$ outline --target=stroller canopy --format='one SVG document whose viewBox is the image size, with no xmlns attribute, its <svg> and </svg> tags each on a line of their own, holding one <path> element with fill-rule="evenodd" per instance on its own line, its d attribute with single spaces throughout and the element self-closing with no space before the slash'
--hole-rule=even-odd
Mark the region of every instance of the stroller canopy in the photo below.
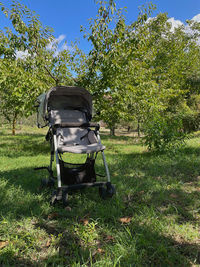
<svg viewBox="0 0 200 267">
<path fill-rule="evenodd" d="M 79 110 L 87 113 L 88 116 L 91 120 L 92 116 L 92 97 L 90 93 L 85 89 L 80 87 L 75 87 L 71 86 L 69 87 L 61 86 L 57 86 L 52 88 L 46 93 L 41 94 L 37 99 L 38 104 L 38 124 L 41 128 L 42 127 L 46 126 L 48 122 L 48 112 L 52 110 L 66 110 L 70 109 Z"/>
</svg>

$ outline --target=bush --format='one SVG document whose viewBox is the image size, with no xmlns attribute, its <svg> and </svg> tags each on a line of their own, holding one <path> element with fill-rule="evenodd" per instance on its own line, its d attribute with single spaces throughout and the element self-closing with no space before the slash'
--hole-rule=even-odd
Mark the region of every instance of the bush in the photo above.
<svg viewBox="0 0 200 267">
<path fill-rule="evenodd" d="M 183 129 L 185 133 L 190 133 L 194 131 L 197 131 L 199 129 L 200 121 L 200 114 L 196 112 L 192 113 L 183 115 L 182 120 L 183 125 Z"/>
<path fill-rule="evenodd" d="M 148 147 L 149 150 L 164 151 L 174 149 L 176 149 L 181 146 L 184 142 L 186 135 L 183 130 L 183 126 L 182 119 L 180 116 L 169 114 L 165 115 L 160 113 L 157 113 L 150 117 L 144 124 L 144 128 L 145 138 L 144 136 L 145 143 Z"/>
</svg>

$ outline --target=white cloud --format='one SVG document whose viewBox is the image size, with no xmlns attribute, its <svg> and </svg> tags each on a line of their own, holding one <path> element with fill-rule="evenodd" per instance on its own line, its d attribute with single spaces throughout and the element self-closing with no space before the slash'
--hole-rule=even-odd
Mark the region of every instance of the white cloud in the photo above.
<svg viewBox="0 0 200 267">
<path fill-rule="evenodd" d="M 149 17 L 146 22 L 147 23 L 152 21 L 156 19 L 156 17 Z"/>
<path fill-rule="evenodd" d="M 67 37 L 63 34 L 61 35 L 57 38 L 55 39 L 58 44 L 59 44 Z"/>
<path fill-rule="evenodd" d="M 180 20 L 177 20 L 173 17 L 170 18 L 166 21 L 170 23 L 171 23 L 171 31 L 174 32 L 174 29 L 184 25 Z"/>
<path fill-rule="evenodd" d="M 53 50 L 53 48 L 54 48 L 56 44 L 58 44 L 58 47 L 56 51 L 55 50 L 55 55 L 57 55 L 60 51 L 65 50 L 63 49 L 69 50 L 72 48 L 66 44 L 65 43 L 61 45 L 62 42 L 65 40 L 66 36 L 63 34 L 62 34 L 57 37 L 59 38 L 56 38 L 51 42 L 48 44 L 46 48 L 49 50 Z M 25 51 L 16 51 L 16 57 L 17 59 L 19 58 L 24 59 L 28 56 L 28 52 L 27 50 Z M 59 45 L 60 45 L 62 46 L 60 48 Z"/>
<path fill-rule="evenodd" d="M 174 29 L 184 25 L 180 20 L 177 20 L 173 17 L 170 18 L 166 21 L 169 22 L 171 25 L 171 31 L 174 32 Z M 156 17 L 149 17 L 146 22 L 147 22 L 147 23 L 152 21 L 156 19 Z"/>
<path fill-rule="evenodd" d="M 186 25 L 185 28 L 185 32 L 190 35 L 194 35 L 192 34 L 197 33 L 199 32 L 196 32 L 196 30 L 191 29 L 189 25 Z M 198 14 L 192 18 L 191 21 L 200 23 L 200 14 Z M 199 46 L 200 46 L 200 37 L 197 37 L 196 41 Z"/>
<path fill-rule="evenodd" d="M 23 59 L 27 57 L 28 55 L 28 51 L 26 50 L 24 51 L 16 51 L 16 58 L 18 59 L 19 58 Z"/>
<path fill-rule="evenodd" d="M 200 22 L 200 14 L 198 14 L 191 19 L 196 22 Z"/>
<path fill-rule="evenodd" d="M 195 30 L 192 30 L 190 26 L 188 24 L 184 24 L 182 21 L 178 20 L 177 20 L 173 17 L 172 17 L 167 20 L 167 23 L 168 21 L 171 25 L 171 32 L 174 32 L 175 29 L 179 27 L 183 27 L 182 28 L 185 32 L 185 33 L 189 35 L 193 35 L 195 32 Z M 198 14 L 194 16 L 191 20 L 194 22 L 199 22 L 200 24 L 200 14 Z M 152 21 L 156 19 L 156 17 L 151 17 L 147 19 L 147 23 Z M 199 36 L 196 40 L 196 42 L 200 47 L 200 38 Z"/>
<path fill-rule="evenodd" d="M 67 45 L 67 43 L 64 43 L 61 48 L 61 50 L 67 50 L 71 51 L 73 49 L 72 46 Z"/>
<path fill-rule="evenodd" d="M 65 41 L 66 37 L 66 35 L 62 34 L 60 35 L 47 45 L 47 49 L 50 50 L 52 50 L 56 48 L 56 51 L 54 53 L 55 56 L 57 56 L 59 52 L 63 51 L 64 50 L 70 50 L 68 51 L 72 50 L 72 47 L 66 44 L 68 43 Z M 56 46 L 57 44 L 57 48 Z"/>
<path fill-rule="evenodd" d="M 71 51 L 72 49 L 72 47 L 66 44 L 68 43 L 65 41 L 66 37 L 66 35 L 62 34 L 57 37 L 59 38 L 56 38 L 48 44 L 46 48 L 49 50 L 55 50 L 54 55 L 57 56 L 59 52 L 64 51 L 62 50 L 67 50 Z M 24 59 L 28 56 L 28 52 L 27 50 L 25 51 L 16 51 L 16 57 L 17 59 L 19 58 Z M 57 47 L 55 46 L 58 45 Z"/>
<path fill-rule="evenodd" d="M 59 37 L 54 39 L 47 45 L 47 49 L 50 50 L 52 50 L 55 46 L 60 44 L 66 37 L 64 34 L 60 34 L 62 35 L 59 35 Z"/>
</svg>

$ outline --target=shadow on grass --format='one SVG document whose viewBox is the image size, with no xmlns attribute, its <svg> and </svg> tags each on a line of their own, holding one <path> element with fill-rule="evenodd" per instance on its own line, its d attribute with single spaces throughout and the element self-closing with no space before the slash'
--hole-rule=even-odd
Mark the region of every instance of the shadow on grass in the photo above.
<svg viewBox="0 0 200 267">
<path fill-rule="evenodd" d="M 129 243 L 127 247 L 127 255 L 121 258 L 121 264 L 125 263 L 124 266 L 186 266 L 192 266 L 192 261 L 199 265 L 200 261 L 200 247 L 198 244 L 186 243 L 182 240 L 175 240 L 171 237 L 167 237 L 161 232 L 155 229 L 153 230 L 150 226 L 146 224 L 141 225 L 135 224 L 130 225 L 130 232 L 134 240 L 134 236 L 137 236 L 136 246 L 129 251 L 129 245 L 131 248 L 131 239 L 128 243 Z M 134 264 L 137 260 L 137 254 L 142 256 L 138 264 Z"/>
<path fill-rule="evenodd" d="M 49 235 L 53 235 L 57 237 L 61 234 L 55 247 L 57 251 L 54 255 L 43 258 L 40 262 L 18 258 L 14 254 L 9 256 L 9 264 L 15 262 L 22 266 L 41 266 L 45 264 L 52 267 L 56 264 L 68 265 L 77 263 L 90 265 L 101 260 L 101 255 L 94 252 L 99 248 L 109 247 L 111 258 L 120 257 L 119 253 L 123 253 L 120 258 L 121 266 L 190 266 L 195 263 L 200 265 L 199 244 L 186 242 L 182 239 L 168 237 L 163 230 L 156 225 L 156 221 L 163 221 L 169 217 L 174 215 L 174 222 L 178 225 L 184 223 L 197 224 L 196 218 L 190 211 L 199 205 L 200 193 L 197 189 L 187 193 L 182 187 L 186 182 L 195 187 L 198 183 L 198 176 L 200 172 L 200 148 L 190 148 L 186 147 L 173 156 L 162 154 L 146 153 L 110 154 L 109 157 L 112 180 L 117 188 L 117 194 L 112 200 L 102 201 L 93 189 L 80 193 L 75 194 L 70 197 L 72 212 L 67 212 L 60 206 L 52 207 L 52 212 L 56 212 L 60 215 L 54 219 L 51 225 L 42 205 L 43 202 L 48 202 L 48 197 L 38 198 L 38 189 L 42 173 L 37 173 L 31 168 L 21 168 L 14 170 L 1 172 L 1 176 L 5 181 L 0 192 L 0 198 L 2 202 L 1 210 L 2 216 L 16 219 L 20 217 L 38 217 L 38 222 L 34 227 L 42 229 Z M 15 152 L 13 156 L 19 155 L 30 156 L 37 154 L 47 154 L 49 150 L 48 144 L 44 146 L 40 136 L 32 134 L 30 143 L 27 142 L 29 138 L 23 135 L 16 139 L 10 138 L 7 143 L 10 157 L 14 142 L 18 147 L 24 139 L 24 142 L 19 149 L 23 152 Z M 70 227 L 80 221 L 87 213 L 90 221 L 98 221 L 99 235 L 98 246 L 84 246 L 80 237 L 77 233 L 70 231 Z M 128 225 L 122 225 L 118 219 L 125 216 L 129 216 L 136 219 Z M 105 229 L 115 234 L 114 240 L 105 241 Z M 149 218 L 147 222 L 137 219 L 138 214 L 143 214 Z M 8 256 L 8 252 L 0 255 L 0 262 Z M 118 137 L 115 139 L 129 141 L 130 137 Z M 98 164 L 98 169 L 101 173 L 104 169 Z M 105 141 L 111 137 L 104 137 Z M 118 249 L 123 246 L 122 252 Z M 123 237 L 118 236 L 119 232 Z M 112 255 L 116 251 L 116 256 Z"/>
<path fill-rule="evenodd" d="M 120 191 L 112 200 L 105 201 L 99 200 L 98 194 L 91 190 L 76 194 L 72 196 L 70 204 L 74 210 L 71 214 L 64 211 L 62 206 L 57 206 L 52 209 L 59 213 L 58 218 L 53 219 L 54 223 L 50 225 L 46 215 L 41 205 L 41 201 L 45 201 L 45 199 L 39 200 L 35 196 L 37 195 L 38 181 L 34 176 L 34 171 L 30 168 L 26 168 L 4 173 L 3 174 L 4 179 L 10 182 L 6 186 L 11 189 L 10 195 L 13 189 L 13 198 L 9 199 L 6 196 L 5 191 L 1 191 L 0 197 L 2 202 L 2 210 L 3 216 L 15 219 L 25 217 L 38 217 L 40 221 L 34 227 L 42 229 L 49 235 L 53 235 L 57 237 L 62 234 L 56 245 L 58 251 L 51 256 L 45 257 L 40 262 L 28 261 L 14 255 L 9 255 L 9 263 L 18 263 L 22 266 L 30 265 L 31 266 L 46 264 L 53 267 L 57 264 L 69 265 L 77 262 L 81 264 L 91 264 L 99 261 L 101 256 L 94 252 L 96 249 L 89 246 L 84 246 L 80 238 L 77 234 L 67 230 L 64 222 L 67 218 L 70 219 L 70 225 L 76 224 L 85 214 L 89 214 L 90 220 L 99 221 L 99 227 L 104 229 L 105 225 L 110 231 L 114 227 L 116 231 L 123 234 L 123 239 L 116 237 L 112 244 L 106 243 L 100 235 L 100 248 L 107 246 L 114 249 L 118 246 L 123 246 L 127 248 L 127 252 L 121 256 L 120 262 L 125 266 L 129 266 L 133 264 L 136 266 L 146 265 L 159 266 L 177 265 L 180 266 L 190 266 L 192 262 L 200 263 L 199 249 L 199 245 L 194 243 L 188 243 L 181 239 L 177 241 L 170 237 L 166 237 L 164 233 L 155 228 L 152 223 L 143 223 L 135 221 L 127 226 L 121 225 L 118 221 L 119 217 L 128 216 L 133 217 L 146 209 L 154 209 L 160 219 L 171 215 L 176 215 L 176 223 L 179 224 L 185 222 L 195 223 L 195 218 L 188 212 L 195 203 L 199 196 L 199 192 L 195 192 L 187 194 L 180 189 L 170 190 L 157 188 L 161 180 L 154 180 L 154 177 L 148 178 L 138 178 L 127 181 L 128 187 L 132 189 L 127 195 L 123 192 L 127 187 L 123 180 L 114 179 Z M 7 257 L 8 251 L 0 256 L 0 261 Z M 24 196 L 19 197 L 18 188 Z M 167 181 L 168 187 L 173 181 Z M 127 235 L 126 228 L 128 229 L 130 235 Z M 125 156 L 124 163 L 128 161 Z M 149 176 L 148 171 L 145 175 Z"/>
<path fill-rule="evenodd" d="M 38 193 L 37 188 L 39 187 L 40 183 L 40 177 L 45 176 L 42 178 L 45 178 L 47 176 L 48 172 L 44 170 L 40 171 L 36 171 L 35 172 L 34 167 L 29 167 L 25 168 L 22 168 L 14 169 L 7 171 L 0 171 L 0 176 L 8 182 L 8 186 L 13 186 L 22 188 L 25 192 L 29 192 L 33 194 L 36 193 Z"/>
<path fill-rule="evenodd" d="M 24 266 L 36 267 L 36 265 L 32 260 L 28 259 L 26 259 L 16 256 L 14 252 L 9 250 L 6 250 L 0 254 L 0 262 L 1 266 L 11 266 L 12 263 L 12 266 L 19 266 L 26 267 Z"/>
<path fill-rule="evenodd" d="M 193 185 L 197 184 L 199 180 L 198 174 L 200 173 L 200 149 L 191 149 L 187 148 L 170 160 L 169 156 L 160 154 L 156 155 L 153 153 L 148 152 L 144 153 L 135 153 L 127 154 L 109 155 L 111 162 L 117 159 L 117 164 L 108 164 L 111 171 L 113 183 L 117 184 L 118 190 L 123 194 L 129 191 L 130 195 L 133 194 L 133 198 L 138 198 L 139 201 L 141 196 L 136 193 L 144 190 L 144 194 L 151 192 L 151 199 L 147 199 L 146 205 L 155 203 L 155 206 L 165 205 L 165 206 L 171 203 L 171 197 L 181 208 L 181 202 L 184 201 L 186 210 L 188 206 L 194 205 L 195 199 L 199 197 L 199 193 L 198 191 L 190 193 L 182 192 L 179 185 L 179 188 L 166 190 L 166 187 L 171 187 L 175 184 L 193 183 Z M 46 170 L 40 171 L 36 171 L 32 168 L 20 168 L 7 171 L 1 171 L 0 175 L 9 182 L 10 185 L 22 188 L 25 192 L 36 193 L 40 184 L 40 178 L 48 177 L 48 173 Z M 98 161 L 97 166 L 97 173 L 104 174 L 104 169 L 102 165 L 100 166 Z M 35 150 L 39 151 L 37 147 L 38 143 L 33 141 L 32 146 L 36 146 Z M 195 156 L 196 161 L 193 160 Z"/>
<path fill-rule="evenodd" d="M 11 158 L 15 157 L 32 156 L 39 155 L 37 154 L 46 155 L 48 152 L 49 154 L 50 146 L 48 142 L 47 143 L 44 136 L 43 135 L 35 134 L 24 135 L 24 134 L 20 135 L 20 134 L 17 136 L 11 136 L 5 135 L 5 139 L 1 137 L 0 142 L 0 151 L 3 156 Z"/>
<path fill-rule="evenodd" d="M 44 263 L 53 264 L 56 262 L 69 266 L 76 263 L 90 265 L 94 264 L 99 262 L 101 257 L 97 252 L 99 248 L 108 246 L 114 251 L 117 247 L 124 246 L 127 252 L 120 256 L 120 266 L 176 266 L 191 266 L 192 261 L 199 265 L 200 261 L 200 246 L 197 244 L 188 243 L 181 240 L 174 240 L 173 238 L 164 236 L 163 233 L 151 228 L 150 226 L 143 224 L 142 226 L 136 223 L 131 224 L 128 226 L 123 226 L 119 224 L 114 226 L 121 232 L 124 232 L 124 240 L 122 240 L 115 238 L 111 240 L 106 239 L 104 232 L 99 238 L 97 248 L 85 246 L 79 236 L 66 230 L 60 228 L 58 220 L 53 226 L 49 227 L 46 221 L 35 226 L 39 227 L 51 234 L 57 235 L 61 234 L 62 236 L 57 246 L 59 248 L 59 252 L 51 257 L 44 259 Z M 127 235 L 125 229 L 128 229 L 129 234 Z M 94 217 L 90 218 L 94 220 L 98 218 Z M 109 257 L 105 260 L 109 263 Z M 113 266 L 111 261 L 111 264 L 105 266 Z M 113 257 L 113 262 L 117 260 Z"/>
<path fill-rule="evenodd" d="M 41 137 L 45 137 L 45 135 L 41 133 L 26 132 L 18 133 L 15 135 L 14 135 L 10 133 L 3 133 L 5 132 L 1 133 L 1 136 L 6 138 L 7 139 L 15 139 L 27 137 L 34 137 L 38 138 Z"/>
<path fill-rule="evenodd" d="M 35 174 L 33 168 L 19 168 L 19 169 L 8 171 L 1 171 L 0 174 L 1 179 L 0 180 L 0 196 L 1 202 L 0 215 L 4 218 L 8 218 L 9 221 L 14 221 L 19 218 L 26 218 L 32 216 L 39 216 L 44 213 L 44 209 L 43 205 L 45 200 L 45 194 L 39 190 L 40 186 L 40 181 L 41 173 L 39 176 Z"/>
<path fill-rule="evenodd" d="M 119 165 L 114 165 L 113 169 L 117 170 L 118 166 L 122 166 L 123 166 L 123 170 L 121 170 L 123 175 L 128 175 L 132 170 L 142 172 L 148 177 L 169 176 L 169 178 L 172 178 L 180 180 L 183 182 L 191 181 L 195 181 L 197 177 L 200 173 L 200 148 L 186 147 L 177 152 L 176 154 L 170 154 L 149 152 L 137 153 L 122 154 L 114 155 L 108 155 L 113 160 L 117 159 Z"/>
</svg>

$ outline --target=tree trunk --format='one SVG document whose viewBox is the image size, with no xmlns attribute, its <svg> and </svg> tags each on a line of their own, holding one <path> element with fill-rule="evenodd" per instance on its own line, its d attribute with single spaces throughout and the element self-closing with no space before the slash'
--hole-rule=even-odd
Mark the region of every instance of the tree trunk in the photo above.
<svg viewBox="0 0 200 267">
<path fill-rule="evenodd" d="M 138 120 L 137 130 L 138 136 L 139 138 L 140 136 L 140 121 Z"/>
<path fill-rule="evenodd" d="M 110 134 L 111 136 L 115 136 L 115 127 L 113 125 L 110 129 Z"/>
<path fill-rule="evenodd" d="M 15 135 L 16 131 L 16 125 L 17 115 L 15 112 L 12 122 L 12 135 Z"/>
</svg>

